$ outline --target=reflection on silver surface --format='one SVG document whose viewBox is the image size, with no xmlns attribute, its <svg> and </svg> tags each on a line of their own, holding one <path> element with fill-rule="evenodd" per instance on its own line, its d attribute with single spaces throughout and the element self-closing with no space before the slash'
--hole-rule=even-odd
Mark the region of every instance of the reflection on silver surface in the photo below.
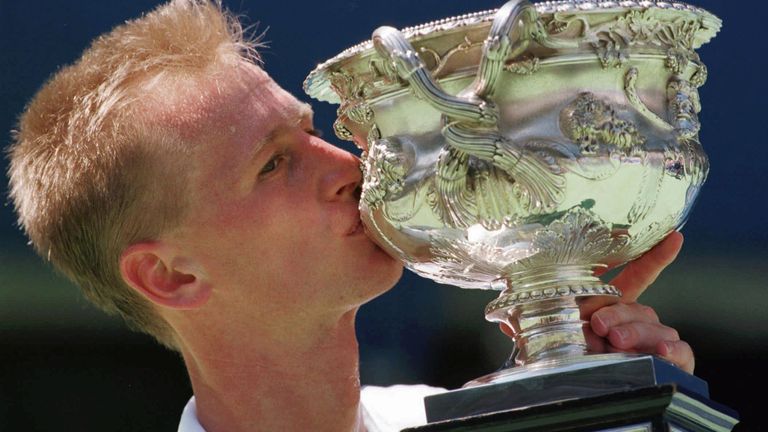
<svg viewBox="0 0 768 432">
<path fill-rule="evenodd" d="M 579 317 L 578 298 L 593 295 L 618 296 L 620 292 L 593 275 L 593 271 L 637 258 L 685 221 L 708 172 L 708 160 L 698 140 L 700 102 L 697 89 L 706 82 L 707 70 L 694 50 L 710 40 L 720 28 L 720 19 L 703 10 L 683 3 L 644 1 L 561 1 L 535 4 L 514 0 L 497 10 L 451 18 L 400 31 L 385 26 L 375 31 L 372 41 L 353 47 L 321 65 L 306 78 L 305 89 L 312 97 L 340 104 L 334 129 L 339 137 L 353 141 L 366 152 L 363 159 L 364 183 L 360 207 L 367 230 L 384 248 L 421 276 L 466 288 L 501 290 L 500 296 L 485 308 L 488 320 L 506 322 L 514 331 L 519 366 L 585 355 L 585 324 Z"/>
</svg>

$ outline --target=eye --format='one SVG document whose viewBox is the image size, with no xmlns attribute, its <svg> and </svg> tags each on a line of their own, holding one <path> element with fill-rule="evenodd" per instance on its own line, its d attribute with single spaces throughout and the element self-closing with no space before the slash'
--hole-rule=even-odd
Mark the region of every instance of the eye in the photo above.
<svg viewBox="0 0 768 432">
<path fill-rule="evenodd" d="M 264 176 L 276 170 L 285 159 L 285 156 L 281 154 L 276 154 L 263 166 L 258 176 Z"/>
<path fill-rule="evenodd" d="M 305 131 L 308 134 L 319 138 L 323 136 L 323 131 L 321 130 L 312 128 Z"/>
</svg>

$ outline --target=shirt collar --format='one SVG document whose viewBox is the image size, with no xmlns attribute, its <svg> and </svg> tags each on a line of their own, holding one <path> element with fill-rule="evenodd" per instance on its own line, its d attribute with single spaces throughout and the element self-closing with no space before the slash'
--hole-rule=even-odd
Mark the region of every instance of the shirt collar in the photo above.
<svg viewBox="0 0 768 432">
<path fill-rule="evenodd" d="M 178 432 L 205 432 L 205 430 L 198 421 L 195 398 L 193 395 L 184 408 L 181 417 L 178 429 Z"/>
</svg>

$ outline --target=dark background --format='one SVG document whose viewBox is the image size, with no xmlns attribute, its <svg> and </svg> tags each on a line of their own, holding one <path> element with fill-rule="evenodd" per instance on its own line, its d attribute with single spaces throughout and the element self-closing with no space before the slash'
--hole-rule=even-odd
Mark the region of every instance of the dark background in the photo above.
<svg viewBox="0 0 768 432">
<path fill-rule="evenodd" d="M 764 45 L 766 6 L 761 2 L 698 0 L 694 2 L 724 19 L 723 32 L 699 52 L 710 70 L 710 79 L 701 92 L 703 104 L 701 139 L 713 163 L 709 180 L 684 232 L 687 240 L 681 256 L 641 301 L 656 307 L 665 323 L 675 326 L 697 351 L 697 375 L 709 381 L 713 398 L 740 411 L 744 420 L 738 431 L 763 430 L 758 409 L 764 405 L 765 365 L 768 355 L 766 248 L 766 170 L 765 49 Z M 52 272 L 35 257 L 16 226 L 11 206 L 0 206 L 0 431 L 104 430 L 117 431 L 175 431 L 181 410 L 191 393 L 180 358 L 143 336 L 127 332 L 119 321 L 96 311 L 81 298 L 76 288 Z M 363 308 L 359 316 L 362 381 L 367 384 L 426 383 L 450 388 L 500 367 L 511 347 L 495 326 L 484 321 L 482 309 L 495 294 L 440 286 L 408 273 L 396 288 Z M 408 26 L 443 17 L 501 6 L 501 0 L 450 1 L 440 0 L 392 0 L 384 1 L 328 0 L 320 2 L 235 0 L 224 3 L 260 31 L 266 29 L 270 48 L 262 51 L 267 70 L 279 84 L 305 99 L 300 87 L 305 75 L 318 63 L 366 37 L 379 25 Z M 30 1 L 0 0 L 0 146 L 6 147 L 19 112 L 44 81 L 60 66 L 74 61 L 92 38 L 156 5 L 158 1 Z M 335 107 L 316 102 L 316 124 L 331 142 Z M 7 181 L 1 180 L 0 194 L 7 202 Z"/>
</svg>

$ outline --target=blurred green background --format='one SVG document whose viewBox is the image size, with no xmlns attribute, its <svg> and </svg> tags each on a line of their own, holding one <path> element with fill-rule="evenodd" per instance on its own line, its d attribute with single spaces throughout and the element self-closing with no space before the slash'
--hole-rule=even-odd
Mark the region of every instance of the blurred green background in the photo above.
<svg viewBox="0 0 768 432">
<path fill-rule="evenodd" d="M 723 32 L 700 52 L 710 71 L 710 80 L 702 90 L 702 141 L 712 160 L 711 175 L 684 231 L 686 244 L 680 257 L 641 300 L 657 309 L 664 322 L 677 328 L 697 352 L 697 375 L 709 381 L 713 399 L 739 410 L 745 422 L 736 430 L 761 430 L 760 409 L 766 382 L 765 364 L 768 359 L 768 320 L 766 204 L 768 145 L 763 119 L 766 90 L 764 48 L 756 49 L 766 5 L 702 0 L 694 2 L 722 17 L 725 23 Z M 11 205 L 0 207 L 0 431 L 104 430 L 117 431 L 176 430 L 179 415 L 191 392 L 180 358 L 143 336 L 126 331 L 122 323 L 93 309 L 73 286 L 55 274 L 34 255 L 15 225 Z M 426 383 L 453 388 L 500 367 L 512 346 L 495 326 L 484 321 L 482 310 L 495 294 L 440 286 L 407 273 L 396 288 L 363 308 L 359 315 L 362 379 L 365 384 Z M 316 64 L 370 35 L 375 26 L 386 24 L 401 27 L 442 17 L 497 7 L 502 1 L 445 2 L 439 0 L 371 2 L 344 0 L 291 4 L 242 0 L 223 2 L 266 33 L 271 47 L 263 52 L 267 71 L 283 86 L 304 99 L 300 82 Z M 50 0 L 21 2 L 0 0 L 0 125 L 3 148 L 8 142 L 17 115 L 41 84 L 59 66 L 73 61 L 95 36 L 155 5 L 156 1 L 65 2 Z M 315 103 L 317 124 L 333 142 L 331 129 L 336 107 Z M 0 186 L 5 201 L 7 186 L 5 179 Z"/>
</svg>

